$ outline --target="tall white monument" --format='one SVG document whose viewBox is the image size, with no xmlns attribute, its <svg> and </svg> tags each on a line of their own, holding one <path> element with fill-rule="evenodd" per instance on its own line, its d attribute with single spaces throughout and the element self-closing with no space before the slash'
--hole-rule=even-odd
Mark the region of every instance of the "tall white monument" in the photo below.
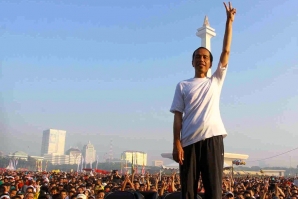
<svg viewBox="0 0 298 199">
<path fill-rule="evenodd" d="M 201 28 L 197 29 L 197 31 L 196 35 L 201 38 L 201 46 L 206 48 L 211 51 L 211 38 L 215 36 L 216 36 L 215 29 L 211 28 L 209 23 L 208 18 L 209 17 L 205 16 L 203 26 Z M 211 77 L 211 69 L 209 69 L 207 75 L 209 77 Z"/>
</svg>

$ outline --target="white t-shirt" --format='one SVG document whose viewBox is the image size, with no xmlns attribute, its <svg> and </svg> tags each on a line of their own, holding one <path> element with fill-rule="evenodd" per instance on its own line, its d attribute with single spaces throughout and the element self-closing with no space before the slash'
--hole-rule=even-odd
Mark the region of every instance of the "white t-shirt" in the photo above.
<svg viewBox="0 0 298 199">
<path fill-rule="evenodd" d="M 181 143 L 183 147 L 187 146 L 202 140 L 215 136 L 222 135 L 225 137 L 227 134 L 223 123 L 220 114 L 219 104 L 222 87 L 226 74 L 227 67 L 222 67 L 220 62 L 217 68 L 213 75 L 209 78 L 193 78 L 179 82 L 176 87 L 174 98 L 172 104 L 170 111 L 174 113 L 176 111 L 183 113 L 183 117 L 181 135 Z"/>
</svg>

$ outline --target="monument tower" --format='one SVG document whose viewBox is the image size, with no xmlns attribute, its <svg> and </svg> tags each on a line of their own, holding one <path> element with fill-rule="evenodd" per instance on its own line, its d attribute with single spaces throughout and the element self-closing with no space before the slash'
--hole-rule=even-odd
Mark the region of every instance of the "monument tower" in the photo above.
<svg viewBox="0 0 298 199">
<path fill-rule="evenodd" d="M 201 28 L 197 29 L 197 31 L 196 35 L 201 38 L 201 46 L 207 48 L 210 52 L 211 50 L 211 38 L 215 36 L 216 36 L 215 29 L 211 28 L 209 23 L 208 18 L 209 17 L 205 16 L 203 26 Z M 212 73 L 211 74 L 211 69 L 209 69 L 207 75 L 207 77 L 211 77 Z"/>
</svg>

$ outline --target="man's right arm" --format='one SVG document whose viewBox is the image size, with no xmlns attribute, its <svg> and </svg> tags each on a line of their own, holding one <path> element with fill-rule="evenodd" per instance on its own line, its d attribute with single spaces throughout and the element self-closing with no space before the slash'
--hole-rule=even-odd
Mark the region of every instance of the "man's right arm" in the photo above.
<svg viewBox="0 0 298 199">
<path fill-rule="evenodd" d="M 178 111 L 175 111 L 174 114 L 173 132 L 173 151 L 172 156 L 173 154 L 173 159 L 177 162 L 182 165 L 183 163 L 184 158 L 184 154 L 183 149 L 181 143 L 181 138 L 182 120 L 182 113 Z"/>
</svg>

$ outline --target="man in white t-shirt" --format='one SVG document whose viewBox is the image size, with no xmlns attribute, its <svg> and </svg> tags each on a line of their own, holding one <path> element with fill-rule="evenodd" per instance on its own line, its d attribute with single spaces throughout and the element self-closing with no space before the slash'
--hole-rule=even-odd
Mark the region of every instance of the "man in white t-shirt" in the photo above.
<svg viewBox="0 0 298 199">
<path fill-rule="evenodd" d="M 195 77 L 179 82 L 176 88 L 172 105 L 170 110 L 174 115 L 174 124 L 173 129 L 174 133 L 173 154 L 174 160 L 180 164 L 180 174 L 182 199 L 195 199 L 197 195 L 198 180 L 202 177 L 205 193 L 205 198 L 210 199 L 218 199 L 222 198 L 222 179 L 224 152 L 223 139 L 227 134 L 221 119 L 219 107 L 220 96 L 227 69 L 232 37 L 232 25 L 236 11 L 229 2 L 228 6 L 224 3 L 226 11 L 227 17 L 223 47 L 218 66 L 212 77 L 208 78 L 207 73 L 213 62 L 213 57 L 210 51 L 202 46 L 193 52 L 192 64 L 195 70 Z"/>
</svg>

